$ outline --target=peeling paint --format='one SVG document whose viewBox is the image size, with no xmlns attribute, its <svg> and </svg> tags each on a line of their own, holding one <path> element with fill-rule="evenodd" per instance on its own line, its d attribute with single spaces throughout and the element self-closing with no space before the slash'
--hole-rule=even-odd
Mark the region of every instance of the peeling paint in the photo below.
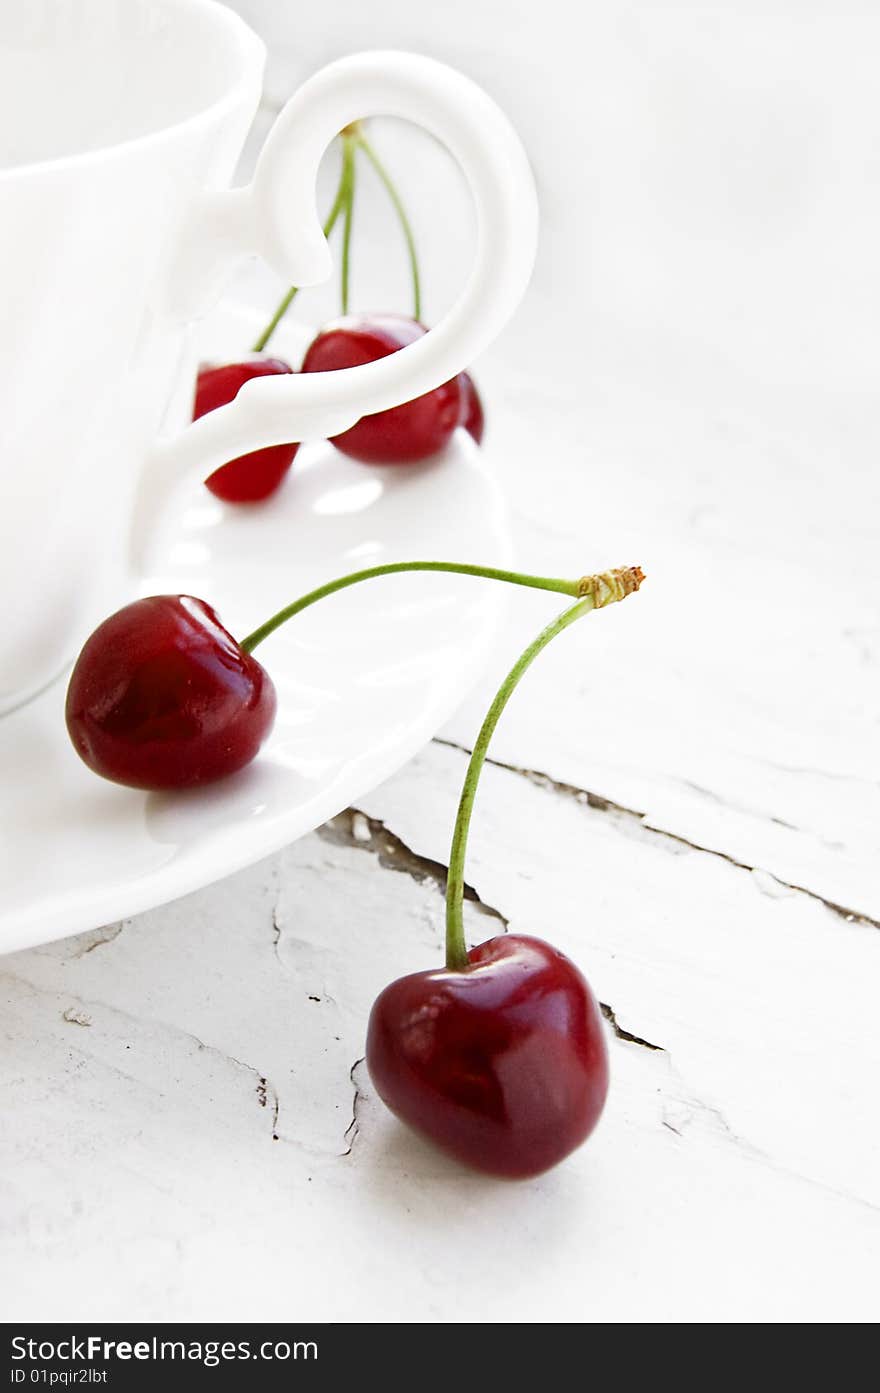
<svg viewBox="0 0 880 1393">
<path fill-rule="evenodd" d="M 651 824 L 646 813 L 627 807 L 594 792 L 556 779 L 543 772 L 487 757 L 487 764 L 522 778 L 540 788 L 571 798 L 595 811 L 612 814 L 622 821 L 629 820 L 648 836 L 721 860 L 737 868 L 753 873 L 758 872 L 768 880 L 775 881 L 782 889 L 802 895 L 823 905 L 828 911 L 848 922 L 880 930 L 880 920 L 827 898 L 805 886 L 791 883 L 776 876 L 765 868 L 752 865 L 716 848 L 710 847 Z M 470 757 L 472 752 L 468 747 L 441 737 L 435 737 L 435 743 Z M 790 826 L 779 819 L 768 819 L 784 827 Z"/>
<path fill-rule="evenodd" d="M 351 808 L 343 812 L 316 830 L 321 839 L 335 844 L 373 852 L 383 868 L 406 874 L 419 884 L 432 884 L 442 895 L 446 892 L 447 867 L 442 862 L 419 855 L 408 846 L 380 820 L 369 817 L 360 810 Z M 464 899 L 475 907 L 477 911 L 498 921 L 507 930 L 508 920 L 499 909 L 486 903 L 472 885 L 464 884 Z M 364 827 L 370 835 L 365 836 Z"/>
<path fill-rule="evenodd" d="M 346 1149 L 340 1154 L 343 1158 L 351 1154 L 359 1134 L 359 1110 L 363 1096 L 361 1088 L 356 1077 L 361 1067 L 365 1065 L 365 1059 L 361 1057 L 355 1061 L 351 1067 L 349 1075 L 353 1087 L 352 1114 L 351 1120 L 343 1135 L 343 1141 L 347 1143 Z"/>
</svg>

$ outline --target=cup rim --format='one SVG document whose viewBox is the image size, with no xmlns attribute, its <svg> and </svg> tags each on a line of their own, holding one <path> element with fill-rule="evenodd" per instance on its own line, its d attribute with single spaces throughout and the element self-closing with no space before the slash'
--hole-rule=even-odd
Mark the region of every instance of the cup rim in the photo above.
<svg viewBox="0 0 880 1393">
<path fill-rule="evenodd" d="M 136 152 L 151 145 L 160 144 L 184 131 L 194 130 L 211 124 L 239 104 L 244 94 L 255 84 L 260 91 L 267 50 L 263 41 L 237 13 L 217 0 L 159 0 L 160 4 L 171 12 L 175 10 L 201 11 L 226 30 L 236 43 L 241 61 L 241 68 L 233 83 L 216 99 L 187 116 L 151 131 L 95 148 L 40 160 L 0 166 L 0 183 L 55 174 L 70 168 L 86 167 Z"/>
</svg>

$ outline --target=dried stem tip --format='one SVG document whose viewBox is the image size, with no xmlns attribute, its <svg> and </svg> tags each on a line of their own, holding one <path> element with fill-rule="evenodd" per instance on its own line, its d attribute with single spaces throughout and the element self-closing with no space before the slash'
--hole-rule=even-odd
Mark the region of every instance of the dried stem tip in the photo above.
<svg viewBox="0 0 880 1393">
<path fill-rule="evenodd" d="M 620 600 L 638 590 L 645 577 L 640 567 L 632 567 L 616 568 L 605 572 L 583 577 L 578 584 L 578 596 L 583 598 L 592 597 L 594 608 L 598 609 Z"/>
</svg>

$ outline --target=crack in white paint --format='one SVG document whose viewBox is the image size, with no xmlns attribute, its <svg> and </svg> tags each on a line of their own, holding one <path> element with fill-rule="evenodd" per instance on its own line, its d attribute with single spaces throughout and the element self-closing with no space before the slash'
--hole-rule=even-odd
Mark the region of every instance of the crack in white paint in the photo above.
<svg viewBox="0 0 880 1393">
<path fill-rule="evenodd" d="M 266 1108 L 269 1096 L 273 1097 L 273 1140 L 279 1139 L 276 1133 L 280 1102 L 277 1090 L 259 1069 L 214 1045 L 209 1044 L 194 1033 L 161 1019 L 138 1016 L 98 999 L 87 999 L 76 995 L 73 1004 L 62 1013 L 63 1019 L 70 1024 L 80 1026 L 94 1026 L 94 1013 L 102 1011 L 113 1017 L 131 1022 L 139 1028 L 156 1029 L 191 1042 L 201 1051 L 206 1052 L 228 1065 L 248 1072 L 257 1081 L 255 1090 L 258 1106 Z M 55 991 L 38 985 L 20 974 L 1 971 L 0 979 L 16 983 L 34 995 L 50 998 L 57 996 Z M 101 1065 L 142 1086 L 142 1082 L 107 1059 L 100 1058 Z M 87 1054 L 88 1058 L 94 1059 L 95 1055 Z"/>
<path fill-rule="evenodd" d="M 665 1047 L 652 1042 L 627 1030 L 619 1024 L 615 1011 L 610 1005 L 604 1002 L 599 1002 L 600 1009 L 604 1018 L 610 1025 L 616 1038 L 626 1043 L 632 1044 L 653 1052 L 666 1053 Z"/>
<path fill-rule="evenodd" d="M 360 1133 L 360 1125 L 359 1114 L 364 1095 L 358 1081 L 357 1075 L 362 1066 L 365 1066 L 365 1058 L 359 1057 L 352 1065 L 349 1073 L 349 1077 L 353 1088 L 352 1113 L 351 1120 L 343 1135 L 343 1142 L 348 1143 L 346 1149 L 339 1154 L 344 1158 L 350 1156 Z"/>
<path fill-rule="evenodd" d="M 733 1146 L 740 1155 L 831 1195 L 876 1212 L 880 1212 L 870 1201 L 838 1189 L 797 1170 L 774 1162 L 772 1157 L 734 1129 L 720 1107 L 695 1095 L 680 1073 L 668 1049 L 620 1025 L 616 1011 L 608 1003 L 599 1002 L 602 1014 L 619 1042 L 663 1059 L 670 1079 L 679 1086 L 679 1098 L 666 1100 L 659 1118 L 660 1125 L 675 1136 L 678 1142 L 687 1142 L 686 1131 L 696 1117 L 708 1119 L 726 1143 Z M 445 889 L 447 868 L 438 862 L 414 852 L 381 820 L 370 818 L 358 810 L 350 809 L 318 832 L 330 840 L 372 852 L 384 868 L 410 874 L 417 883 L 434 882 L 440 890 Z M 519 769 L 490 758 L 487 762 L 526 779 L 540 787 L 560 792 L 602 812 L 609 811 L 642 821 L 641 815 L 585 790 L 555 780 L 536 771 Z M 355 1074 L 364 1061 L 358 1059 L 349 1071 L 353 1088 L 352 1117 L 342 1139 L 349 1144 L 342 1155 L 349 1156 L 362 1132 L 362 1106 L 364 1095 Z M 739 867 L 767 877 L 785 892 L 818 899 L 822 898 L 778 880 L 771 874 L 734 862 Z M 357 818 L 370 828 L 370 839 L 350 834 L 350 821 Z M 508 926 L 508 918 L 497 908 L 475 898 L 475 903 Z M 679 842 L 684 840 L 643 824 L 649 833 Z M 469 755 L 466 748 L 440 738 L 435 741 Z M 697 846 L 692 848 L 727 861 L 731 859 L 710 849 Z"/>
<path fill-rule="evenodd" d="M 695 842 L 688 838 L 651 823 L 647 814 L 625 806 L 594 792 L 559 780 L 541 771 L 519 766 L 487 756 L 486 763 L 528 781 L 538 787 L 570 797 L 596 811 L 617 816 L 620 821 L 631 820 L 648 835 L 721 860 L 736 868 L 768 877 L 784 889 L 804 896 L 822 905 L 830 912 L 850 923 L 859 924 L 880 930 L 880 921 L 872 916 L 829 899 L 805 886 L 786 881 L 764 867 L 749 864 L 724 851 Z M 434 742 L 469 757 L 472 752 L 468 747 L 442 737 L 436 737 Z M 768 892 L 757 882 L 763 894 Z"/>
<path fill-rule="evenodd" d="M 448 868 L 444 863 L 417 853 L 379 819 L 371 818 L 359 809 L 349 808 L 316 830 L 319 837 L 334 844 L 371 852 L 383 868 L 408 875 L 419 884 L 432 884 L 445 896 Z M 463 898 L 479 912 L 498 921 L 507 932 L 508 920 L 496 907 L 486 903 L 472 885 L 465 883 Z"/>
</svg>

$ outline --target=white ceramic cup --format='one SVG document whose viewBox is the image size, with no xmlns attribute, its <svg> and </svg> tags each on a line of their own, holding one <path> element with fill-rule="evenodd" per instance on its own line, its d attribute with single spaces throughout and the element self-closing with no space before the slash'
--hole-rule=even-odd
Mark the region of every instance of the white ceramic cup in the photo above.
<svg viewBox="0 0 880 1393">
<path fill-rule="evenodd" d="M 263 45 L 235 14 L 210 0 L 30 0 L 0 13 L 0 597 L 0 713 L 20 703 L 57 675 L 96 618 L 97 596 L 125 599 L 132 580 L 132 551 L 170 487 L 186 476 L 204 477 L 227 460 L 262 446 L 337 434 L 368 413 L 403 403 L 453 377 L 492 339 L 517 304 L 532 268 L 537 222 L 533 182 L 522 147 L 503 113 L 472 81 L 433 60 L 397 52 L 365 53 L 331 64 L 306 83 L 285 106 L 269 136 L 249 187 L 227 188 L 260 98 Z M 305 286 L 324 280 L 332 268 L 315 203 L 316 175 L 324 150 L 344 125 L 377 113 L 414 120 L 448 146 L 469 183 L 477 211 L 478 239 L 473 270 L 458 302 L 429 334 L 396 354 L 348 371 L 257 379 L 228 404 L 168 439 L 157 438 L 180 365 L 187 323 L 214 301 L 228 272 L 241 258 L 259 253 L 287 282 Z"/>
</svg>

